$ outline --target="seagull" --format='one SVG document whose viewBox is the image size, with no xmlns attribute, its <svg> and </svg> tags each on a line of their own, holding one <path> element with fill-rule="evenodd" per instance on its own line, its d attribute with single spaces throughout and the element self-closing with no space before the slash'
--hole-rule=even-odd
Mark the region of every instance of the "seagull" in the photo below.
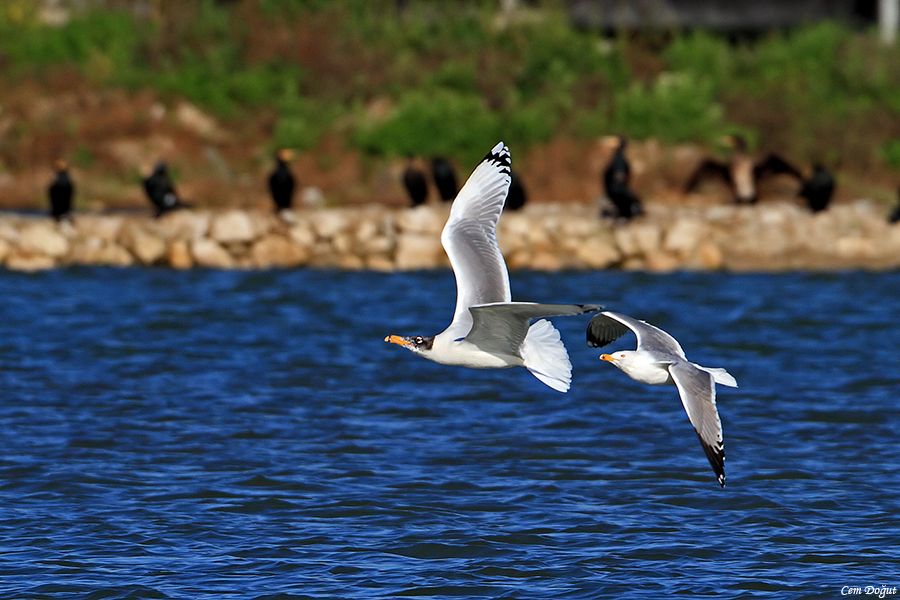
<svg viewBox="0 0 900 600">
<path fill-rule="evenodd" d="M 557 391 L 566 392 L 571 384 L 571 364 L 559 333 L 544 317 L 577 315 L 600 310 L 597 306 L 573 304 L 541 304 L 525 302 L 512 302 L 507 268 L 497 242 L 496 229 L 510 185 L 511 157 L 507 146 L 501 141 L 483 158 L 456 197 L 441 235 L 441 242 L 448 256 L 456 278 L 457 294 L 456 308 L 451 324 L 442 332 L 433 336 L 387 336 L 383 341 L 399 345 L 424 358 L 443 364 L 479 368 L 503 368 L 523 366 L 542 382 Z"/>
<path fill-rule="evenodd" d="M 637 336 L 637 349 L 633 351 L 622 351 L 611 354 L 603 354 L 598 358 L 613 364 L 634 380 L 651 385 L 673 384 L 677 387 L 682 403 L 720 485 L 724 488 L 725 482 L 724 462 L 725 458 L 722 428 L 716 405 L 715 383 L 719 383 L 731 387 L 738 387 L 735 379 L 725 369 L 704 367 L 688 361 L 678 341 L 664 331 L 644 321 L 611 311 L 603 311 L 592 318 L 587 329 L 587 343 L 593 347 L 602 347 L 619 338 L 630 330 Z"/>
</svg>

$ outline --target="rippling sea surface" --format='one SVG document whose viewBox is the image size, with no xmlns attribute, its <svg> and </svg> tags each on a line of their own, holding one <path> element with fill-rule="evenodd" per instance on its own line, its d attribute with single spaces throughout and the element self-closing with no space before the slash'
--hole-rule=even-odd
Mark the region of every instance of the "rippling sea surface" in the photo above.
<svg viewBox="0 0 900 600">
<path fill-rule="evenodd" d="M 449 271 L 387 275 L 317 271 L 234 272 L 86 269 L 33 274 L 0 273 L 0 442 L 0 597 L 177 598 L 382 598 L 407 596 L 492 598 L 839 597 L 842 586 L 900 585 L 900 274 L 730 275 L 720 274 L 512 273 L 516 300 L 598 302 L 656 323 L 676 335 L 696 363 L 728 368 L 742 387 L 719 388 L 718 401 L 725 431 L 728 487 L 719 489 L 673 388 L 642 386 L 604 362 L 584 342 L 585 318 L 557 319 L 576 371 L 571 393 L 555 393 L 521 369 L 477 371 L 432 364 L 381 340 L 389 333 L 429 335 L 441 331 L 452 314 L 456 288 Z M 634 340 L 624 337 L 612 347 L 626 350 Z"/>
</svg>

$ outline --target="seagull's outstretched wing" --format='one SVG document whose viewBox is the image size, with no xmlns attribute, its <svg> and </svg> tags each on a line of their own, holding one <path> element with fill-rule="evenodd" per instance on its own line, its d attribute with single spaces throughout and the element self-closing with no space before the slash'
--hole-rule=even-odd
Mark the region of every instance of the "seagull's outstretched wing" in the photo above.
<svg viewBox="0 0 900 600">
<path fill-rule="evenodd" d="M 511 156 L 508 147 L 500 141 L 485 157 L 473 172 L 453 202 L 449 218 L 441 234 L 441 242 L 448 256 L 455 275 L 457 287 L 457 303 L 451 327 L 464 337 L 471 327 L 472 317 L 469 308 L 475 305 L 511 301 L 508 271 L 497 242 L 496 229 L 504 204 L 510 183 Z"/>
<path fill-rule="evenodd" d="M 587 328 L 586 334 L 588 345 L 595 347 L 605 346 L 631 330 L 637 336 L 637 349 L 675 355 L 683 359 L 686 358 L 683 350 L 677 340 L 664 331 L 644 321 L 633 318 L 623 314 L 609 311 L 603 311 L 592 318 Z"/>
<path fill-rule="evenodd" d="M 478 346 L 482 350 L 493 354 L 517 356 L 528 333 L 531 322 L 536 319 L 555 316 L 573 316 L 595 311 L 601 307 L 590 305 L 568 304 L 544 304 L 521 302 L 505 302 L 473 306 L 470 310 L 474 322 L 469 333 L 465 337 L 466 341 Z"/>
<path fill-rule="evenodd" d="M 720 485 L 724 488 L 725 482 L 724 461 L 725 457 L 722 427 L 716 406 L 715 386 L 712 374 L 697 368 L 688 362 L 679 361 L 669 366 L 669 371 L 677 388 L 684 407 L 693 426 Z"/>
</svg>

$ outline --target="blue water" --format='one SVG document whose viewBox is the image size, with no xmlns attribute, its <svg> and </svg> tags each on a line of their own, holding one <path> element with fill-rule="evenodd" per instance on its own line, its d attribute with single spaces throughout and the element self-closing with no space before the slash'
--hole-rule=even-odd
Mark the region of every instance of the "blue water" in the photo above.
<svg viewBox="0 0 900 600">
<path fill-rule="evenodd" d="M 0 597 L 120 598 L 379 598 L 408 596 L 492 598 L 839 597 L 842 585 L 900 585 L 900 274 L 765 275 L 584 273 L 556 274 L 512 273 L 515 298 L 540 301 L 598 301 L 658 324 L 678 337 L 694 362 L 728 368 L 742 387 L 718 389 L 727 455 L 727 487 L 720 490 L 673 389 L 644 387 L 603 362 L 584 343 L 585 319 L 557 319 L 576 371 L 570 394 L 554 393 L 522 369 L 479 371 L 434 365 L 382 340 L 387 333 L 432 334 L 441 330 L 453 312 L 454 284 L 449 272 L 392 275 L 307 271 L 269 273 L 91 269 L 0 275 L 0 390 Z"/>
</svg>

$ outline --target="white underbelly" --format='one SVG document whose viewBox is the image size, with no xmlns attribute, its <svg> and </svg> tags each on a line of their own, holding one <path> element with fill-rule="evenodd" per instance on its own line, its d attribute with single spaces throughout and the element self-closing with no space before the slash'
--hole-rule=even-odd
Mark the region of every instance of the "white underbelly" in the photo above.
<svg viewBox="0 0 900 600">
<path fill-rule="evenodd" d="M 631 378 L 642 383 L 653 385 L 662 385 L 673 382 L 671 375 L 666 367 L 655 364 L 644 364 L 629 367 L 626 372 Z"/>
<path fill-rule="evenodd" d="M 472 368 L 505 368 L 523 365 L 521 357 L 506 355 L 497 355 L 485 352 L 469 342 L 462 341 L 452 343 L 440 349 L 433 357 L 434 361 L 443 364 L 461 366 Z"/>
<path fill-rule="evenodd" d="M 746 200 L 753 199 L 756 193 L 752 169 L 753 168 L 747 167 L 745 168 L 735 168 L 733 175 L 733 179 L 736 195 L 739 199 Z"/>
</svg>

